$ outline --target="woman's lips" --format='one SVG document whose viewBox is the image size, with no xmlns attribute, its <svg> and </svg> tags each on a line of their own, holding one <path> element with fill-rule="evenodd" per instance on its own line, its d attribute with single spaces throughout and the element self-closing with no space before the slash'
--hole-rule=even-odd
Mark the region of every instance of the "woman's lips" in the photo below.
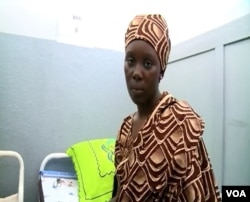
<svg viewBox="0 0 250 202">
<path fill-rule="evenodd" d="M 135 94 L 139 94 L 143 93 L 143 89 L 139 88 L 131 88 L 131 92 Z"/>
</svg>

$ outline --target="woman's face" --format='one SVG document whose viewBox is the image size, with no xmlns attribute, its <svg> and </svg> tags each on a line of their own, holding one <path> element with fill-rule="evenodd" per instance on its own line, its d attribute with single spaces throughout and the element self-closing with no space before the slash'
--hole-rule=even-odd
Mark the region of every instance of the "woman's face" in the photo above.
<svg viewBox="0 0 250 202">
<path fill-rule="evenodd" d="M 142 40 L 133 40 L 127 47 L 125 51 L 125 61 L 124 68 L 127 87 L 130 96 L 133 102 L 138 105 L 146 106 L 151 104 L 156 100 L 159 93 L 159 81 L 161 69 L 160 66 L 160 62 L 158 56 L 156 52 L 152 46 L 146 42 Z"/>
</svg>

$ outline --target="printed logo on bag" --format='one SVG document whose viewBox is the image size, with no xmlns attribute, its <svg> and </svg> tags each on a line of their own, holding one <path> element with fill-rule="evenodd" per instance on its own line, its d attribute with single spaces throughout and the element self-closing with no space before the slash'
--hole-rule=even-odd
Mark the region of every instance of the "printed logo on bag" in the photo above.
<svg viewBox="0 0 250 202">
<path fill-rule="evenodd" d="M 250 186 L 222 186 L 222 198 L 223 202 L 228 202 L 232 201 L 235 202 L 239 202 L 250 201 Z"/>
</svg>

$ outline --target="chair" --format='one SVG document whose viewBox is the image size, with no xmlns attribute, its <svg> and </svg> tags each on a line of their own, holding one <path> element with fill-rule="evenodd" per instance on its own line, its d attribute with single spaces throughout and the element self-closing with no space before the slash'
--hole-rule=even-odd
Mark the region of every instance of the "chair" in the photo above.
<svg viewBox="0 0 250 202">
<path fill-rule="evenodd" d="M 20 154 L 14 151 L 2 150 L 0 150 L 0 157 L 2 156 L 11 157 L 15 157 L 19 162 L 19 177 L 18 188 L 18 192 L 12 195 L 8 196 L 4 198 L 0 198 L 0 202 L 23 202 L 24 190 L 24 164 L 23 159 Z"/>
</svg>

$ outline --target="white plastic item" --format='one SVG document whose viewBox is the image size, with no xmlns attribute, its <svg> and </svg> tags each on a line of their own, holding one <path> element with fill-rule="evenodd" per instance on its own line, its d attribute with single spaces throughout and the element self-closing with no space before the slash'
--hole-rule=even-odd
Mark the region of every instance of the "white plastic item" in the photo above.
<svg viewBox="0 0 250 202">
<path fill-rule="evenodd" d="M 0 198 L 0 202 L 23 202 L 24 190 L 24 164 L 22 156 L 17 152 L 15 151 L 4 150 L 0 150 L 0 157 L 3 156 L 10 157 L 14 157 L 18 160 L 19 164 L 19 177 L 18 188 L 18 192 L 12 195 L 8 196 L 4 198 Z"/>
<path fill-rule="evenodd" d="M 54 159 L 69 158 L 69 156 L 65 153 L 50 153 L 52 154 L 48 154 L 43 160 L 40 166 L 40 171 L 43 171 L 44 170 L 46 165 L 50 160 Z"/>
<path fill-rule="evenodd" d="M 77 202 L 79 201 L 78 196 L 78 184 L 77 179 L 75 173 L 68 172 L 62 168 L 63 164 L 62 166 L 61 164 L 60 171 L 56 169 L 48 170 L 47 171 L 46 166 L 50 160 L 70 158 L 66 153 L 51 153 L 44 158 L 40 166 L 39 179 L 39 202 L 56 202 L 54 201 L 66 202 L 70 201 L 71 202 Z"/>
</svg>

